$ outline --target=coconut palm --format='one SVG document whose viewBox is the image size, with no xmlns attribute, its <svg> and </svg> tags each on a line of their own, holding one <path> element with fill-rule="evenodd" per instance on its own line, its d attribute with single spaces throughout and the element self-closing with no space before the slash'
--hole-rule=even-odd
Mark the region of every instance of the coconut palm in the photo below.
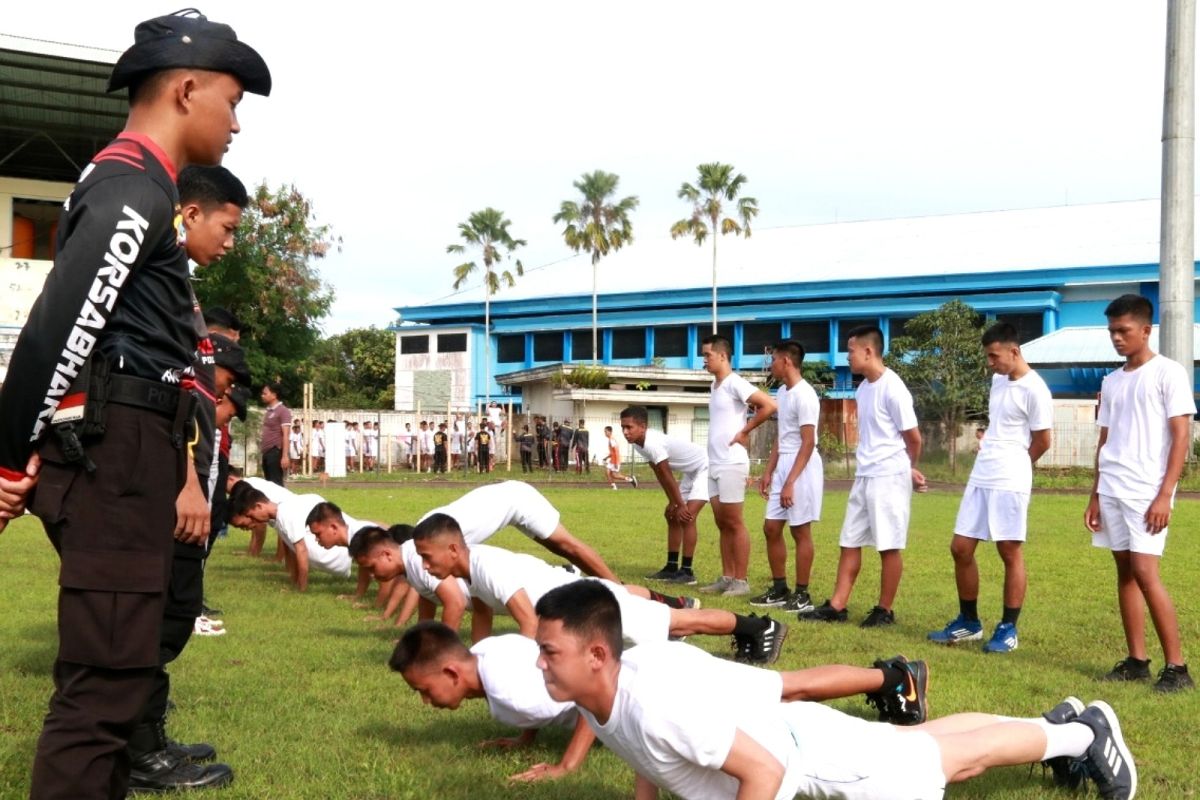
<svg viewBox="0 0 1200 800">
<path fill-rule="evenodd" d="M 632 242 L 633 236 L 629 213 L 638 206 L 637 196 L 629 196 L 613 203 L 619 181 L 618 175 L 598 170 L 584 175 L 572 184 L 583 196 L 582 202 L 562 201 L 560 211 L 553 216 L 554 223 L 567 223 L 563 233 L 565 244 L 577 252 L 587 251 L 591 253 L 592 274 L 592 364 L 598 361 L 597 266 L 602 257 Z"/>
<path fill-rule="evenodd" d="M 758 214 L 757 200 L 752 197 L 737 197 L 747 180 L 743 173 L 734 174 L 734 166 L 715 162 L 698 165 L 699 179 L 697 186 L 684 182 L 676 195 L 692 204 L 693 208 L 691 217 L 679 220 L 671 228 L 672 239 L 690 235 L 698 246 L 702 246 L 706 238 L 712 233 L 712 332 L 717 333 L 717 233 L 722 235 L 730 233 L 747 237 L 751 235 L 750 220 Z M 730 216 L 722 218 L 725 202 L 735 203 L 737 220 Z"/>
<path fill-rule="evenodd" d="M 504 285 L 511 288 L 515 283 L 514 275 L 507 269 L 497 272 L 497 266 L 512 258 L 513 251 L 527 243 L 523 240 L 513 238 L 508 230 L 511 223 L 501 211 L 488 207 L 483 210 L 472 213 L 466 222 L 459 223 L 459 235 L 467 245 L 457 243 L 447 246 L 447 253 L 456 254 L 466 253 L 468 247 L 479 250 L 479 261 L 470 261 L 460 264 L 453 269 L 455 290 L 460 288 L 474 272 L 482 268 L 485 293 L 485 403 L 490 402 L 490 297 Z M 516 275 L 523 275 L 523 267 L 519 259 L 514 259 Z"/>
</svg>

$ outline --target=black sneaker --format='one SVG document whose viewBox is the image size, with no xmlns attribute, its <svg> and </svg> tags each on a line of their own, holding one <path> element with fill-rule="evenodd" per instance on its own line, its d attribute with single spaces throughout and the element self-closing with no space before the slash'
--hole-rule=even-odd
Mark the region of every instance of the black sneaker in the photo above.
<svg viewBox="0 0 1200 800">
<path fill-rule="evenodd" d="M 777 660 L 780 654 L 783 642 L 786 638 L 788 630 L 787 626 L 781 622 L 773 620 L 768 616 L 764 616 L 765 626 L 761 632 L 748 638 L 749 645 L 746 654 L 748 658 L 748 663 L 760 665 L 772 664 Z"/>
<path fill-rule="evenodd" d="M 1194 688 L 1194 683 L 1190 676 L 1186 665 L 1179 665 L 1167 664 L 1160 673 L 1157 681 L 1152 688 L 1156 691 L 1162 693 L 1169 693 Z"/>
<path fill-rule="evenodd" d="M 664 580 L 669 583 L 680 585 L 694 585 L 698 582 L 696 577 L 691 569 L 680 569 L 671 577 Z"/>
<path fill-rule="evenodd" d="M 895 616 L 893 612 L 876 605 L 869 613 L 866 617 L 860 624 L 860 628 L 869 628 L 886 626 L 895 624 Z"/>
<path fill-rule="evenodd" d="M 1042 761 L 1043 766 L 1051 770 L 1055 785 L 1074 791 L 1080 786 L 1086 777 L 1082 759 L 1066 756 L 1058 756 Z M 1077 697 L 1069 696 L 1050 710 L 1041 715 L 1052 724 L 1064 724 L 1075 721 L 1085 708 L 1083 703 Z"/>
<path fill-rule="evenodd" d="M 797 618 L 802 621 L 821 622 L 844 622 L 848 621 L 848 609 L 843 609 L 839 610 L 832 607 L 830 601 L 826 600 L 822 605 L 799 613 Z"/>
<path fill-rule="evenodd" d="M 749 600 L 749 605 L 757 607 L 773 607 L 784 606 L 790 597 L 790 594 L 786 587 L 778 587 L 773 585 L 762 594 L 754 597 Z"/>
<path fill-rule="evenodd" d="M 873 662 L 876 669 L 898 668 L 904 672 L 904 680 L 900 685 L 893 687 L 886 687 L 880 692 L 867 694 L 867 703 L 875 707 L 879 712 L 879 721 L 899 725 L 909 726 L 921 724 L 927 719 L 928 713 L 927 693 L 929 678 L 929 671 L 925 662 L 919 660 L 910 662 L 902 654 L 892 658 Z"/>
<path fill-rule="evenodd" d="M 668 564 L 656 572 L 645 576 L 646 580 L 668 581 L 673 579 L 679 571 L 677 567 Z"/>
<path fill-rule="evenodd" d="M 631 476 L 629 481 L 633 487 L 633 488 L 637 489 L 639 485 L 638 480 L 636 476 Z"/>
<path fill-rule="evenodd" d="M 1112 670 L 1100 679 L 1104 681 L 1117 682 L 1148 680 L 1151 676 L 1149 661 L 1139 662 L 1130 656 L 1116 663 Z"/>
<path fill-rule="evenodd" d="M 808 591 L 796 591 L 789 595 L 788 599 L 782 607 L 782 611 L 799 613 L 809 611 L 815 609 Z"/>
<path fill-rule="evenodd" d="M 1137 770 L 1132 756 L 1123 739 L 1119 722 L 1113 709 L 1104 701 L 1094 701 L 1074 720 L 1091 728 L 1095 736 L 1083 759 L 1087 777 L 1095 781 L 1101 797 L 1107 800 L 1126 800 L 1135 796 L 1137 785 Z"/>
</svg>

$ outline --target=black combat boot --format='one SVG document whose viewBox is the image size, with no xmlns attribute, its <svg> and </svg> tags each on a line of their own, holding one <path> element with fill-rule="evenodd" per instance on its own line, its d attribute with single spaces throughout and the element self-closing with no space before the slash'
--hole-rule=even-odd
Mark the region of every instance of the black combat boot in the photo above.
<svg viewBox="0 0 1200 800">
<path fill-rule="evenodd" d="M 166 735 L 164 720 L 142 723 L 135 728 L 128 745 L 131 763 L 130 792 L 162 792 L 183 789 L 224 787 L 233 781 L 233 770 L 226 764 L 204 764 L 195 762 L 215 758 L 215 750 L 208 744 L 183 745 L 173 741 Z"/>
</svg>

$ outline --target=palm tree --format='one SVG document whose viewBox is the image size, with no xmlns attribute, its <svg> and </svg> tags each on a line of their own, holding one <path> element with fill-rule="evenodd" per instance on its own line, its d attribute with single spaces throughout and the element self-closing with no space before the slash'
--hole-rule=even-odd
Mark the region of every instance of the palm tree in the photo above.
<svg viewBox="0 0 1200 800">
<path fill-rule="evenodd" d="M 496 266 L 511 257 L 515 249 L 526 244 L 524 240 L 513 238 L 508 229 L 511 223 L 501 211 L 489 207 L 483 210 L 472 213 L 466 222 L 459 224 L 459 235 L 467 245 L 480 251 L 482 266 L 484 272 L 485 304 L 485 403 L 490 402 L 490 298 L 503 284 L 511 288 L 516 283 L 513 274 L 507 269 L 497 273 Z M 459 289 L 480 266 L 477 261 L 469 261 L 454 267 L 454 288 Z M 461 254 L 466 252 L 466 246 L 457 243 L 447 246 L 447 253 Z M 523 267 L 520 260 L 515 259 L 515 269 L 518 276 L 523 275 Z"/>
<path fill-rule="evenodd" d="M 692 204 L 693 210 L 691 217 L 680 220 L 671 227 L 672 239 L 691 235 L 699 247 L 711 233 L 744 235 L 748 238 L 751 234 L 750 222 L 758 213 L 757 199 L 737 196 L 748 179 L 741 173 L 735 175 L 733 166 L 716 162 L 698 165 L 699 179 L 697 187 L 685 181 L 676 195 Z M 713 263 L 712 278 L 712 332 L 717 333 L 717 235 L 712 236 Z M 721 218 L 724 208 L 722 201 L 735 202 L 740 223 L 732 217 Z"/>
<path fill-rule="evenodd" d="M 578 252 L 587 251 L 591 253 L 593 279 L 592 304 L 592 363 L 596 365 L 598 357 L 597 266 L 602 257 L 632 242 L 632 226 L 628 214 L 639 205 L 637 196 L 627 196 L 614 204 L 610 201 L 616 193 L 619 181 L 618 175 L 598 170 L 584 175 L 572 185 L 583 194 L 583 202 L 563 201 L 560 210 L 553 218 L 554 223 L 566 222 L 563 234 L 567 246 Z"/>
</svg>

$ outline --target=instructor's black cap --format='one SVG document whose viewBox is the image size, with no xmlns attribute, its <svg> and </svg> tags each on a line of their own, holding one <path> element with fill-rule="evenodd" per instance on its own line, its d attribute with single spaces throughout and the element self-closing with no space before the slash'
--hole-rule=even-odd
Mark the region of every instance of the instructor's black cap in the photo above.
<svg viewBox="0 0 1200 800">
<path fill-rule="evenodd" d="M 210 338 L 213 348 L 215 365 L 230 370 L 234 375 L 234 379 L 237 384 L 247 387 L 253 383 L 248 365 L 245 360 L 243 349 L 229 338 L 219 334 L 210 334 Z"/>
<path fill-rule="evenodd" d="M 230 26 L 210 21 L 197 10 L 189 8 L 140 23 L 135 27 L 135 43 L 123 53 L 114 67 L 108 86 L 109 92 L 128 87 L 147 74 L 173 68 L 196 68 L 231 74 L 240 80 L 245 91 L 266 96 L 271 91 L 271 77 L 266 63 L 255 50 L 237 39 L 236 33 Z"/>
<path fill-rule="evenodd" d="M 236 415 L 239 420 L 244 422 L 247 418 L 247 411 L 249 396 L 249 390 L 241 386 L 233 386 L 227 394 L 234 406 Z"/>
</svg>

